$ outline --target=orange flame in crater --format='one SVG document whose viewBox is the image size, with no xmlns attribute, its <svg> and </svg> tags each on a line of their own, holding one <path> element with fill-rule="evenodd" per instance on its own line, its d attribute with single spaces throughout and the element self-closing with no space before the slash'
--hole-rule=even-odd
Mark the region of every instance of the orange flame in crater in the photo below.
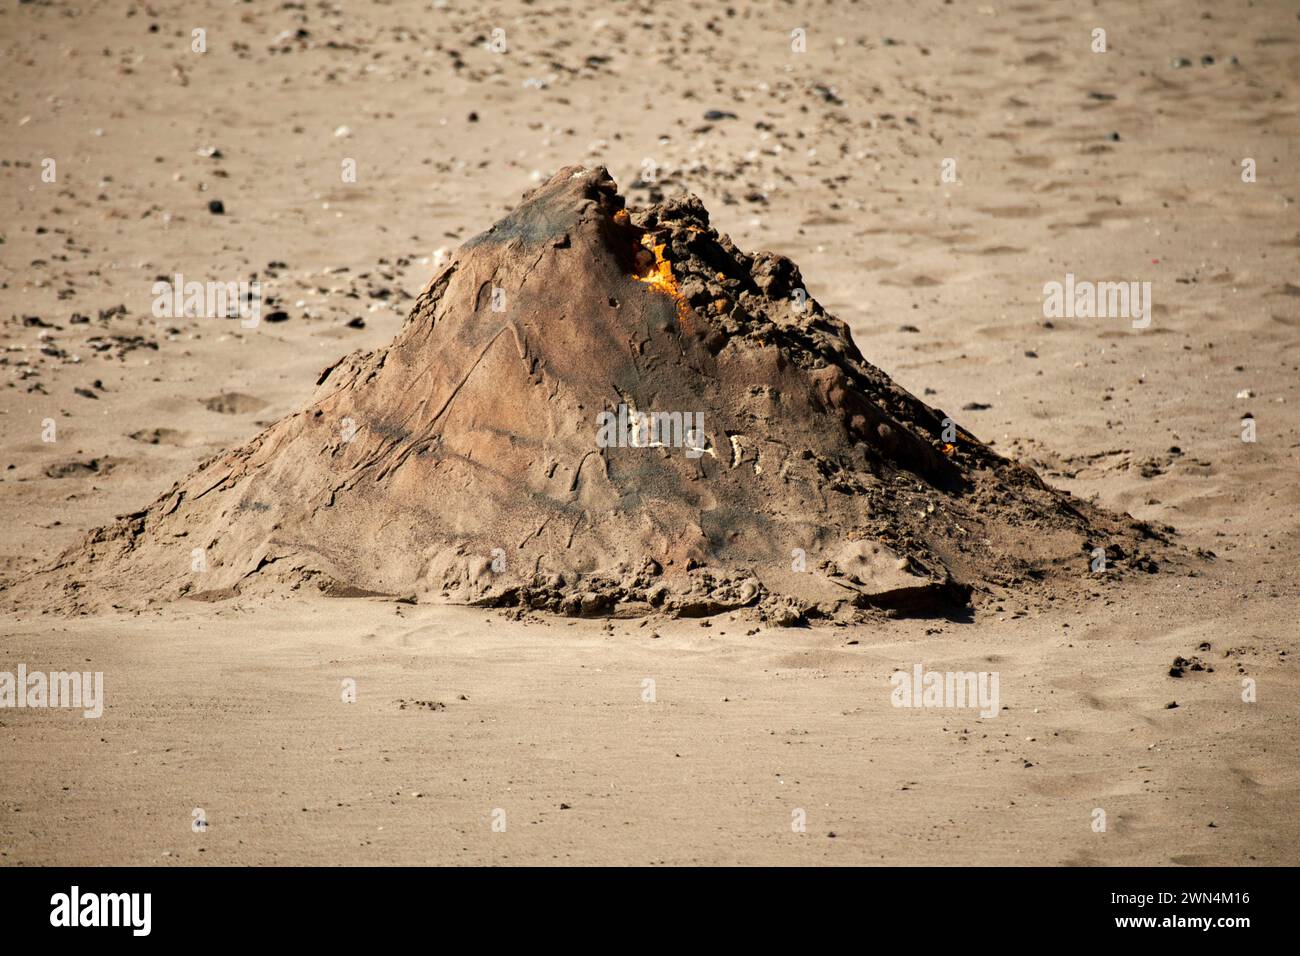
<svg viewBox="0 0 1300 956">
<path fill-rule="evenodd" d="M 683 322 L 687 321 L 690 309 L 680 290 L 669 261 L 662 255 L 666 244 L 655 244 L 648 233 L 641 237 L 642 247 L 653 253 L 654 261 L 650 263 L 648 255 L 642 253 L 638 258 L 638 262 L 645 261 L 645 265 L 640 267 L 640 271 L 633 274 L 633 278 L 669 295 L 675 300 L 679 316 Z"/>
</svg>

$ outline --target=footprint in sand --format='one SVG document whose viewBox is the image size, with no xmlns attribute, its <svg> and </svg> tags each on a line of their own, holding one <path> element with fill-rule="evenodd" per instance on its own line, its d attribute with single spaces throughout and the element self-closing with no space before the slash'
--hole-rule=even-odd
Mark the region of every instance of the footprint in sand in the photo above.
<svg viewBox="0 0 1300 956">
<path fill-rule="evenodd" d="M 50 465 L 44 471 L 45 476 L 57 479 L 74 477 L 105 476 L 111 472 L 117 463 L 114 459 L 105 457 L 94 458 L 84 462 L 78 461 L 71 461 Z"/>
<path fill-rule="evenodd" d="M 1012 162 L 1025 167 L 1035 169 L 1047 169 L 1052 167 L 1056 162 L 1055 158 L 1045 155 L 1028 154 L 1017 156 L 1012 158 Z"/>
<path fill-rule="evenodd" d="M 243 414 L 257 411 L 266 407 L 267 403 L 255 397 L 235 392 L 227 392 L 201 400 L 204 407 L 211 411 L 223 414 Z"/>
<path fill-rule="evenodd" d="M 176 447 L 188 447 L 193 444 L 192 436 L 187 432 L 166 428 L 151 428 L 138 430 L 128 434 L 128 438 L 141 443 L 156 445 L 166 445 Z"/>
<path fill-rule="evenodd" d="M 942 281 L 931 276 L 923 274 L 918 274 L 909 278 L 899 278 L 887 277 L 880 280 L 880 284 L 885 286 L 907 288 L 931 288 L 943 285 Z"/>
<path fill-rule="evenodd" d="M 1027 206 L 1004 206 L 1002 207 L 984 207 L 977 210 L 982 213 L 1000 219 L 1018 219 L 1037 218 L 1044 215 L 1044 210 L 1040 208 Z"/>
</svg>

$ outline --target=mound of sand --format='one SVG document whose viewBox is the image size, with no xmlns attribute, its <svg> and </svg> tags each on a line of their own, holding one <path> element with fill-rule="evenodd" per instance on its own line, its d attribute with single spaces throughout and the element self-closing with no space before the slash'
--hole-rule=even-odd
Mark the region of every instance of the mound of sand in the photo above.
<svg viewBox="0 0 1300 956">
<path fill-rule="evenodd" d="M 512 213 L 465 245 L 424 291 L 392 345 L 377 352 L 351 355 L 323 371 L 308 407 L 276 423 L 243 447 L 210 459 L 151 506 L 95 533 L 33 582 L 62 610 L 309 587 L 342 596 L 366 595 L 517 606 L 576 614 L 634 613 L 654 608 L 683 616 L 752 605 L 781 623 L 878 607 L 934 611 L 966 603 L 972 588 L 1085 577 L 1093 548 L 1108 548 L 1110 571 L 1153 566 L 1142 548 L 1157 533 L 1047 488 L 1031 470 L 1003 458 L 893 382 L 861 356 L 846 326 L 806 296 L 798 267 L 778 254 L 747 255 L 709 226 L 708 213 L 694 196 L 629 211 L 605 169 L 568 167 L 526 197 Z"/>
</svg>

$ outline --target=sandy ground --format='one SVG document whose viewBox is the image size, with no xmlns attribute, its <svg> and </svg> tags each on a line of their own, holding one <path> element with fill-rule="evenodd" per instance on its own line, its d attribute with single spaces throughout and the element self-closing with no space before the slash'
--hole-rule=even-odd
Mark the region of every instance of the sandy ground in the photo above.
<svg viewBox="0 0 1300 956">
<path fill-rule="evenodd" d="M 753 621 L 514 621 L 501 614 L 365 600 L 283 599 L 169 606 L 147 614 L 64 619 L 29 610 L 0 619 L 0 669 L 102 669 L 109 701 L 99 721 L 55 710 L 0 710 L 0 861 L 20 863 L 1300 863 L 1296 580 L 1300 378 L 1299 21 L 1293 3 L 880 4 L 567 6 L 406 3 L 295 7 L 112 3 L 11 5 L 0 12 L 0 314 L 5 386 L 0 392 L 0 581 L 47 563 L 94 527 L 145 505 L 200 462 L 299 406 L 322 368 L 345 352 L 389 342 L 441 255 L 496 219 L 536 179 L 569 162 L 605 162 L 634 203 L 650 195 L 633 184 L 650 160 L 661 188 L 695 190 L 739 246 L 791 255 L 818 301 L 849 323 L 864 354 L 914 393 L 955 412 L 968 429 L 1078 495 L 1178 529 L 1182 548 L 1214 552 L 1193 570 L 1109 583 L 1046 607 L 985 596 L 969 622 L 897 620 L 866 628 L 754 629 Z M 257 277 L 289 319 L 247 331 L 227 319 L 151 315 L 153 280 L 178 273 L 202 281 Z M 893 708 L 888 676 L 919 663 L 928 669 L 998 671 L 1004 710 L 988 721 L 969 711 Z M 1043 320 L 1042 287 L 1065 276 L 1153 282 L 1152 327 L 1117 318 Z M 1195 654 L 1215 668 L 1172 678 L 1170 661 Z M 503 54 L 483 48 L 495 28 L 507 31 Z M 793 28 L 807 29 L 807 53 L 791 52 Z M 207 53 L 190 51 L 192 29 L 206 29 Z M 1095 27 L 1107 29 L 1107 52 L 1091 51 Z M 1242 678 L 1254 679 L 1258 702 L 1242 702 Z M 1257 182 L 1242 182 L 1242 159 L 1255 159 Z M 1258 440 L 1241 441 L 1247 411 Z"/>
</svg>

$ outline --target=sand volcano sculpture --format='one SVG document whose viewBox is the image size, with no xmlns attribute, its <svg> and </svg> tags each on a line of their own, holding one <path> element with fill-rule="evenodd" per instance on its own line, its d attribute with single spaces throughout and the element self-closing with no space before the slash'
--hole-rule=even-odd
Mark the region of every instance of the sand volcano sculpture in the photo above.
<svg viewBox="0 0 1300 956">
<path fill-rule="evenodd" d="M 928 612 L 965 604 L 973 589 L 1087 576 L 1094 548 L 1107 549 L 1110 573 L 1152 565 L 1142 548 L 1157 532 L 1048 488 L 1031 470 L 1000 456 L 862 358 L 846 326 L 808 297 L 798 268 L 782 255 L 744 253 L 710 226 L 707 210 L 693 195 L 629 210 L 604 168 L 567 167 L 531 193 L 506 218 L 467 242 L 427 287 L 390 347 L 351 355 L 323 370 L 310 403 L 237 449 L 211 458 L 149 507 L 95 532 L 40 577 L 49 597 L 66 609 L 195 598 L 215 600 L 266 590 L 513 606 L 572 615 L 663 613 L 690 616 L 749 606 L 777 622 L 851 616 L 876 607 Z"/>
</svg>

